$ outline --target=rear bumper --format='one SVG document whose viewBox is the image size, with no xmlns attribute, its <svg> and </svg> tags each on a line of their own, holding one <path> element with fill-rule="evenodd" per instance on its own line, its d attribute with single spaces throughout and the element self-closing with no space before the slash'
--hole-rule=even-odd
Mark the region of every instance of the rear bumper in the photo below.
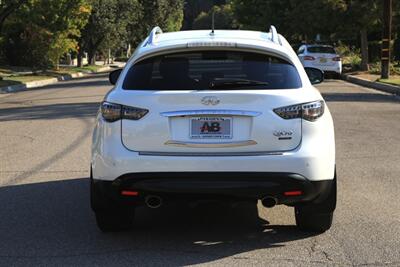
<svg viewBox="0 0 400 267">
<path fill-rule="evenodd" d="M 342 64 L 340 63 L 339 62 L 333 65 L 323 65 L 313 64 L 312 62 L 306 61 L 304 63 L 303 61 L 303 66 L 306 67 L 310 67 L 319 69 L 325 72 L 336 73 L 341 74 L 342 72 Z"/>
<path fill-rule="evenodd" d="M 178 198 L 189 199 L 219 198 L 256 200 L 261 199 L 267 196 L 275 198 L 278 204 L 292 205 L 300 202 L 313 201 L 323 197 L 330 192 L 334 180 L 310 181 L 301 175 L 293 173 L 247 172 L 186 172 L 184 173 L 132 173 L 123 175 L 112 181 L 93 180 L 94 189 L 99 193 L 110 200 L 128 204 L 133 203 L 139 205 L 144 203 L 144 198 L 148 195 L 157 195 L 165 199 L 174 199 Z M 121 192 L 126 190 L 139 192 L 137 196 L 123 196 Z M 288 195 L 284 192 L 302 192 L 298 195 Z"/>
</svg>

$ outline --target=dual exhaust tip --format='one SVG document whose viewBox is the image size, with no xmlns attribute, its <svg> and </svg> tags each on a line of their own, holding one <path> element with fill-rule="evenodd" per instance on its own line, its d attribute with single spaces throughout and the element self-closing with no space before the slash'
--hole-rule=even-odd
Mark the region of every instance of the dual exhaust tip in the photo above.
<svg viewBox="0 0 400 267">
<path fill-rule="evenodd" d="M 267 208 L 271 208 L 275 206 L 278 202 L 276 198 L 271 196 L 267 196 L 262 199 L 261 200 L 262 205 Z"/>
<path fill-rule="evenodd" d="M 162 198 L 158 196 L 154 195 L 149 195 L 145 197 L 145 203 L 147 207 L 154 209 L 161 207 L 163 203 Z"/>
<path fill-rule="evenodd" d="M 149 195 L 145 197 L 145 203 L 147 207 L 154 209 L 158 208 L 162 206 L 163 202 L 162 198 L 156 195 Z M 267 208 L 271 208 L 277 205 L 277 199 L 271 196 L 265 196 L 261 201 L 263 206 Z"/>
</svg>

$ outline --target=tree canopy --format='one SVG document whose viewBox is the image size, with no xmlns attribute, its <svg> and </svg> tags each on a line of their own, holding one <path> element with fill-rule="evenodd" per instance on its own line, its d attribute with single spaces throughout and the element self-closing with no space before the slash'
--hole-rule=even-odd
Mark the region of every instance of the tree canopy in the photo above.
<svg viewBox="0 0 400 267">
<path fill-rule="evenodd" d="M 60 60 L 66 53 L 77 54 L 79 59 L 87 52 L 92 64 L 97 55 L 107 56 L 110 50 L 113 56 L 127 54 L 131 46 L 135 46 L 146 37 L 153 26 L 159 26 L 165 31 L 175 31 L 183 29 L 209 29 L 211 25 L 211 16 L 215 13 L 215 28 L 220 29 L 245 29 L 267 31 L 272 23 L 291 43 L 313 41 L 318 35 L 322 41 L 333 42 L 344 40 L 357 45 L 361 44 L 364 66 L 368 63 L 368 43 L 375 39 L 375 52 L 381 34 L 382 0 L 200 0 L 0 0 L 0 59 L 8 64 L 40 67 L 57 66 Z M 400 1 L 394 1 L 394 35 L 397 39 L 394 47 L 400 47 Z M 399 51 L 396 58 L 400 58 Z"/>
<path fill-rule="evenodd" d="M 56 1 L 48 0 L 29 0 L 10 16 L 4 25 L 5 34 L 5 51 L 9 62 L 15 65 L 20 65 L 44 67 L 50 64 L 57 67 L 59 60 L 62 55 L 72 49 L 76 49 L 76 38 L 80 35 L 80 31 L 86 23 L 91 10 L 86 0 L 60 0 Z"/>
</svg>

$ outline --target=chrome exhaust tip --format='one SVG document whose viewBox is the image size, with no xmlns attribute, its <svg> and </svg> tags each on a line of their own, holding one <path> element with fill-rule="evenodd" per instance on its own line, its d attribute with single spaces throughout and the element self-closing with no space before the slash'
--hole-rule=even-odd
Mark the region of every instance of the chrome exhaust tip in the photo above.
<svg viewBox="0 0 400 267">
<path fill-rule="evenodd" d="M 269 196 L 265 197 L 261 200 L 261 201 L 264 207 L 268 208 L 272 208 L 273 207 L 277 204 L 277 199 L 273 197 Z"/>
<path fill-rule="evenodd" d="M 162 201 L 161 197 L 154 195 L 149 195 L 145 197 L 145 203 L 147 206 L 148 207 L 154 209 L 158 208 L 162 205 Z"/>
</svg>

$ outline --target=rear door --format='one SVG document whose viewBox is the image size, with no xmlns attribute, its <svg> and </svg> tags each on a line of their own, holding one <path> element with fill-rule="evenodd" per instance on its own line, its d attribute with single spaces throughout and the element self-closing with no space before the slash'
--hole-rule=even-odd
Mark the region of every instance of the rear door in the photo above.
<svg viewBox="0 0 400 267">
<path fill-rule="evenodd" d="M 149 113 L 139 121 L 122 120 L 122 142 L 128 149 L 143 152 L 188 152 L 192 153 L 217 152 L 261 152 L 286 151 L 295 149 L 301 142 L 301 119 L 285 120 L 275 114 L 272 109 L 294 102 L 302 83 L 295 67 L 284 60 L 271 56 L 244 52 L 214 51 L 194 51 L 196 52 L 177 53 L 153 57 L 135 64 L 129 71 L 123 83 L 125 92 L 123 101 L 126 105 L 148 109 Z"/>
</svg>

